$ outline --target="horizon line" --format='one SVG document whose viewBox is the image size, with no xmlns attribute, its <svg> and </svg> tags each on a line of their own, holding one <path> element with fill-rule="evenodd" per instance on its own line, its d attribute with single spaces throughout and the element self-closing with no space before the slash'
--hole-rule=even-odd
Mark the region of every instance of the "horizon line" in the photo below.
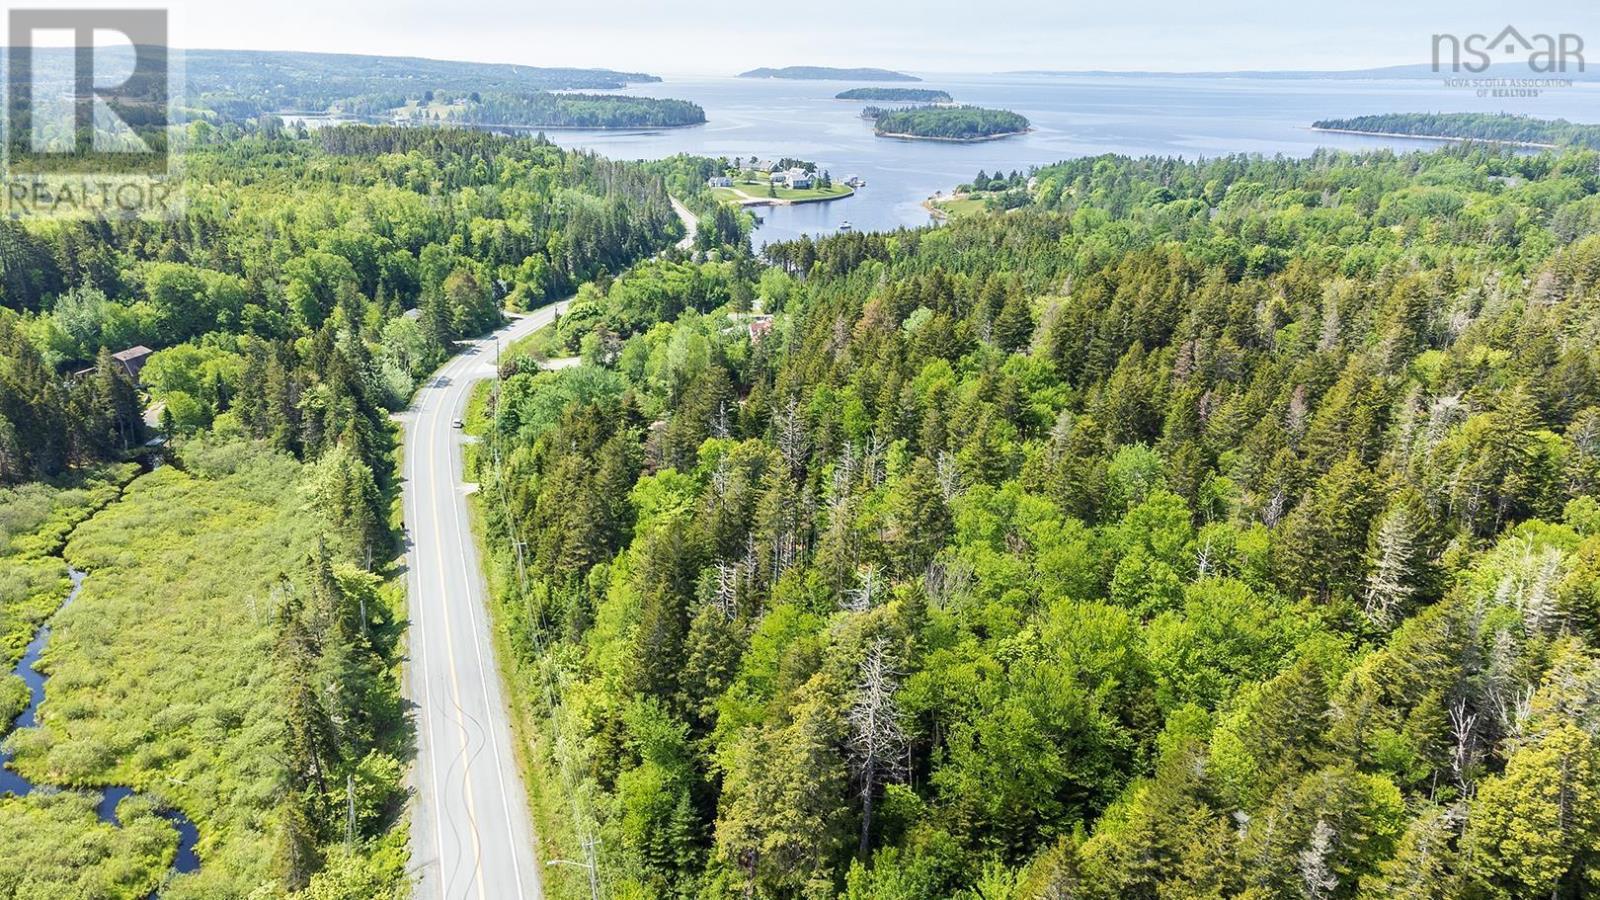
<svg viewBox="0 0 1600 900">
<path fill-rule="evenodd" d="M 1032 67 L 1002 69 L 976 68 L 937 70 L 862 64 L 852 65 L 821 65 L 810 63 L 771 64 L 756 68 L 778 68 L 801 66 L 829 69 L 878 68 L 900 73 L 922 75 L 1090 75 L 1195 76 L 1334 75 L 1389 71 L 1431 66 L 1426 60 L 1372 65 L 1352 64 L 1348 67 L 1256 67 L 1241 69 L 1184 68 L 1180 69 L 1094 67 L 1084 69 Z M 168 45 L 166 50 L 184 53 L 249 53 L 294 54 L 379 59 L 416 60 L 439 63 L 516 67 L 546 70 L 601 71 L 624 75 L 635 74 L 659 78 L 663 75 L 698 77 L 738 77 L 742 73 L 663 69 L 656 70 L 619 68 L 608 65 L 557 65 L 394 52 L 345 51 L 268 47 L 178 46 Z M 1577 72 L 1535 73 L 1546 77 L 1563 76 L 1581 78 L 1590 74 L 1586 68 Z M 33 50 L 71 50 L 70 44 L 46 47 L 29 47 Z M 1485 72 L 1502 67 L 1519 65 L 1511 62 L 1495 62 Z M 1437 72 L 1441 76 L 1481 75 L 1486 73 L 1459 73 Z M 0 52 L 9 52 L 12 46 L 0 44 Z"/>
</svg>

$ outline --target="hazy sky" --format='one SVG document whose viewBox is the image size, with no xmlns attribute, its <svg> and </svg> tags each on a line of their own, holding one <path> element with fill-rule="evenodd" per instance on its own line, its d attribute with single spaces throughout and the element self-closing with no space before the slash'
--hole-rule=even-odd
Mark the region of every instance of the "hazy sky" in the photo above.
<svg viewBox="0 0 1600 900">
<path fill-rule="evenodd" d="M 541 65 L 595 66 L 669 74 L 725 74 L 759 65 L 872 65 L 931 71 L 996 71 L 1028 68 L 1079 69 L 1230 70 L 1264 68 L 1346 68 L 1424 62 L 1435 32 L 1494 33 L 1509 23 L 1525 32 L 1576 33 L 1585 37 L 1592 65 L 1600 65 L 1600 4 L 1593 0 L 1510 3 L 1499 0 L 1338 0 L 1267 2 L 1256 0 L 956 0 L 812 0 L 795 4 L 742 0 L 562 0 L 191 0 L 181 7 L 175 43 L 195 47 L 285 49 L 394 54 Z"/>
</svg>

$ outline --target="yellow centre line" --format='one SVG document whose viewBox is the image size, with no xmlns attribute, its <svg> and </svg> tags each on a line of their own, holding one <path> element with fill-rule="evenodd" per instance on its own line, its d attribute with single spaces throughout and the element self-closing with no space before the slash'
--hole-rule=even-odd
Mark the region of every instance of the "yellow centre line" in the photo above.
<svg viewBox="0 0 1600 900">
<path fill-rule="evenodd" d="M 455 447 L 440 424 L 455 411 L 454 395 L 468 382 L 457 385 L 457 371 L 464 379 L 480 361 L 474 356 L 460 355 L 434 376 L 436 385 L 439 379 L 448 379 L 448 383 L 437 388 L 443 393 L 439 403 L 432 412 L 433 420 L 426 428 L 420 406 L 418 419 L 414 424 L 414 433 L 428 435 L 428 470 L 433 480 L 430 484 L 430 502 L 436 524 L 432 540 L 438 557 L 437 574 L 439 579 L 452 698 L 459 718 L 466 716 L 461 704 L 461 696 L 448 603 L 449 589 L 445 572 L 447 558 L 438 523 L 443 521 L 439 506 L 441 497 L 437 483 L 439 478 L 437 437 L 442 433 L 446 436 L 448 460 L 452 470 L 446 473 L 448 489 L 454 492 L 457 479 Z M 465 720 L 461 718 L 458 729 L 458 738 L 461 749 L 464 784 L 466 788 L 467 811 L 472 833 L 475 883 L 479 900 L 486 900 L 486 891 L 482 870 L 482 850 L 473 793 Z M 503 810 L 507 819 L 507 835 L 512 841 L 512 862 L 517 884 L 517 895 L 522 897 L 522 876 L 517 858 L 515 836 L 510 808 L 510 793 L 506 788 L 504 773 L 491 722 L 484 722 L 485 739 L 493 753 L 502 795 Z M 442 883 L 444 874 L 444 860 L 440 814 L 443 806 L 444 788 L 437 778 L 436 753 L 430 759 L 430 766 L 434 771 L 436 837 Z M 511 336 L 518 324 L 523 324 L 531 331 L 544 324 L 538 315 L 547 311 L 552 322 L 570 301 L 553 303 L 545 309 L 526 317 L 495 336 L 496 340 Z M 451 513 L 457 529 L 457 548 L 464 565 L 468 552 L 465 533 L 461 527 L 460 504 L 451 496 Z M 475 627 L 472 634 L 480 668 L 479 674 L 486 704 L 488 699 L 486 667 Z M 419 626 L 426 635 L 421 597 L 421 575 L 417 572 Z M 472 572 L 464 573 L 466 580 L 466 595 L 470 605 Z M 476 610 L 469 605 L 468 610 L 469 619 L 476 625 Z M 415 479 L 416 466 L 414 459 L 408 459 L 407 463 Z M 425 659 L 426 637 L 418 645 Z M 428 691 L 427 681 L 423 678 L 424 704 Z M 419 512 L 417 505 L 413 502 L 413 512 Z M 425 722 L 429 711 L 425 709 L 423 713 Z"/>
<path fill-rule="evenodd" d="M 462 758 L 463 777 L 469 822 L 472 836 L 474 865 L 473 870 L 478 897 L 482 900 L 486 897 L 482 868 L 482 855 L 473 796 L 465 721 L 461 719 L 457 729 Z M 449 611 L 447 607 L 443 616 L 452 695 L 458 716 L 464 716 L 459 685 Z M 445 555 L 439 527 L 434 527 L 433 538 L 439 562 L 437 568 L 441 592 L 441 603 L 446 605 L 449 594 L 445 576 Z M 437 480 L 437 441 L 429 440 L 429 469 Z M 439 492 L 436 488 L 432 493 L 436 523 L 442 521 L 439 511 Z M 437 422 L 443 419 L 436 414 L 432 434 L 438 434 Z M 447 367 L 447 373 L 455 367 Z"/>
<path fill-rule="evenodd" d="M 491 666 L 485 660 L 479 637 L 478 604 L 472 597 L 471 583 L 475 575 L 481 576 L 481 571 L 473 572 L 471 567 L 463 565 L 462 570 L 469 598 L 468 609 L 481 689 L 488 714 L 485 721 L 486 741 L 492 753 L 501 795 L 507 840 L 510 844 L 511 859 L 518 898 L 523 895 L 522 875 L 517 857 L 516 834 L 510 809 L 510 793 L 506 787 L 503 764 L 500 757 L 498 736 L 495 732 L 492 719 L 495 711 L 489 707 L 490 694 L 486 675 Z M 462 526 L 461 513 L 464 502 L 452 497 L 451 510 L 454 520 L 460 561 L 473 560 L 473 566 L 477 565 L 476 558 L 467 544 L 468 530 Z M 464 474 L 464 466 L 459 465 L 456 457 L 457 441 L 451 439 L 448 444 L 450 472 Z M 458 388 L 453 379 L 451 387 L 464 395 L 470 393 L 470 386 L 477 382 L 470 377 L 471 370 L 481 364 L 475 363 L 462 378 L 462 383 Z M 445 408 L 454 417 L 463 404 L 463 400 L 447 403 Z M 497 341 L 500 336 L 498 332 L 494 336 Z M 496 679 L 500 674 L 496 668 Z"/>
</svg>

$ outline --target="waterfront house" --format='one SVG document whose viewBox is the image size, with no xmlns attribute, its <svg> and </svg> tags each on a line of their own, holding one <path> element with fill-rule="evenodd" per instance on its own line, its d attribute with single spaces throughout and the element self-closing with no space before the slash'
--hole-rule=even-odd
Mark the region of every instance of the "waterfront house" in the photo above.
<svg viewBox="0 0 1600 900">
<path fill-rule="evenodd" d="M 733 183 L 732 179 L 724 174 L 720 176 L 714 176 L 708 179 L 707 183 L 708 187 L 715 188 L 719 187 L 726 188 L 732 187 Z"/>
</svg>

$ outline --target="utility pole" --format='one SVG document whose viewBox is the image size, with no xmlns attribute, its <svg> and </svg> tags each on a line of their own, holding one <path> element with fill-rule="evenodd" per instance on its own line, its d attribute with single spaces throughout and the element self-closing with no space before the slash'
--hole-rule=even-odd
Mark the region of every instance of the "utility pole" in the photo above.
<svg viewBox="0 0 1600 900">
<path fill-rule="evenodd" d="M 527 589 L 527 583 L 525 565 L 525 553 L 526 541 L 515 538 L 512 542 L 516 554 L 519 579 L 522 592 L 526 595 Z"/>
<path fill-rule="evenodd" d="M 600 842 L 592 837 L 586 837 L 583 841 L 583 848 L 585 852 L 586 862 L 580 862 L 563 859 L 553 859 L 546 862 L 546 866 L 553 867 L 559 865 L 564 865 L 587 870 L 591 892 L 591 900 L 600 900 L 601 895 L 598 879 L 597 863 L 595 849 Z"/>
<path fill-rule="evenodd" d="M 352 850 L 355 840 L 356 819 L 355 786 L 353 773 L 347 775 L 347 813 L 346 846 L 347 851 Z"/>
</svg>

